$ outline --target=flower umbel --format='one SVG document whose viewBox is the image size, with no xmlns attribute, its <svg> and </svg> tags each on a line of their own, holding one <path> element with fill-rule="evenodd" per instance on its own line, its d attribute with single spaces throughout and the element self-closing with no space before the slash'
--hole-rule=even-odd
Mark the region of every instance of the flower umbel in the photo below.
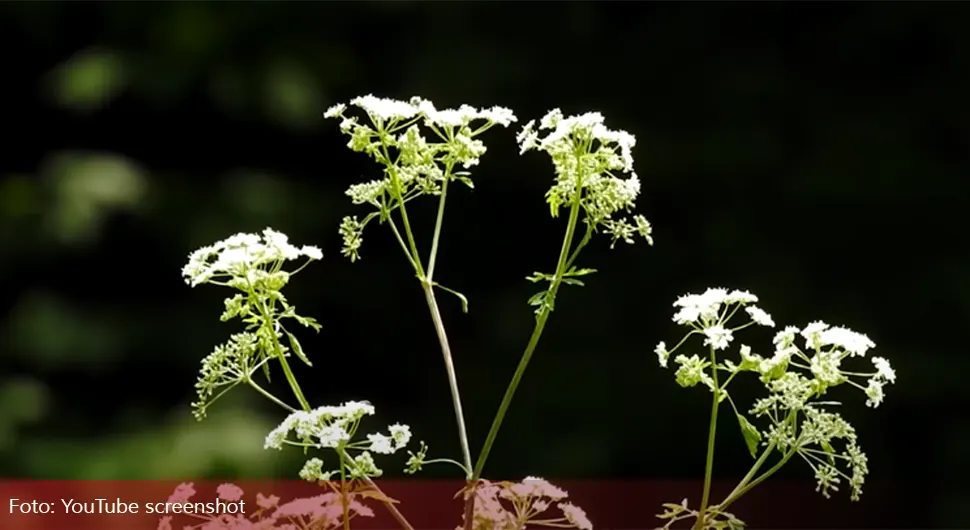
<svg viewBox="0 0 970 530">
<path fill-rule="evenodd" d="M 534 120 L 527 123 L 517 137 L 522 153 L 534 149 L 546 152 L 552 160 L 556 175 L 556 181 L 546 195 L 552 217 L 556 217 L 562 207 L 571 204 L 578 193 L 584 214 L 584 221 L 590 230 L 601 229 L 611 237 L 613 247 L 620 240 L 632 245 L 637 234 L 653 245 L 651 224 L 641 215 L 635 215 L 630 219 L 613 216 L 631 211 L 640 192 L 640 181 L 633 169 L 632 149 L 636 142 L 635 137 L 625 131 L 608 129 L 604 124 L 604 117 L 598 111 L 565 118 L 559 109 L 554 109 L 541 119 L 537 128 Z M 625 179 L 617 175 L 630 174 Z M 542 131 L 549 131 L 542 137 Z"/>
<path fill-rule="evenodd" d="M 476 165 L 487 149 L 478 136 L 495 125 L 507 126 L 517 119 L 510 110 L 500 107 L 479 109 L 465 104 L 456 109 L 439 110 L 430 101 L 415 97 L 406 102 L 367 95 L 350 100 L 350 107 L 355 107 L 364 113 L 370 123 L 363 123 L 356 117 L 347 115 L 350 109 L 347 105 L 337 104 L 325 113 L 325 117 L 341 119 L 340 130 L 351 138 L 347 146 L 354 151 L 366 154 L 383 166 L 383 174 L 381 178 L 352 185 L 346 192 L 354 204 L 370 204 L 376 211 L 359 220 L 355 217 L 345 217 L 339 229 L 344 241 L 342 253 L 353 261 L 358 259 L 363 230 L 370 221 L 377 218 L 381 223 L 391 221 L 391 213 L 399 209 L 407 202 L 421 195 L 443 195 L 448 182 L 459 181 L 472 188 L 470 173 L 458 170 L 459 166 L 464 170 Z"/>
<path fill-rule="evenodd" d="M 261 368 L 268 376 L 270 360 L 277 359 L 282 363 L 293 353 L 307 364 L 311 364 L 297 338 L 283 326 L 282 319 L 291 319 L 304 326 L 319 330 L 321 326 L 313 319 L 298 315 L 281 291 L 291 277 L 312 261 L 322 259 L 321 249 L 311 246 L 295 247 L 287 236 L 268 227 L 261 235 L 241 233 L 193 252 L 182 271 L 187 283 L 194 286 L 206 283 L 230 287 L 238 293 L 225 299 L 222 321 L 238 318 L 245 323 L 245 332 L 232 335 L 227 343 L 216 347 L 203 361 L 196 387 L 198 398 L 193 405 L 197 419 L 204 418 L 209 405 L 240 383 L 255 384 L 253 377 Z M 303 265 L 291 271 L 283 270 L 285 262 L 306 257 Z M 283 345 L 284 336 L 289 346 Z"/>
<path fill-rule="evenodd" d="M 533 527 L 573 528 L 584 530 L 592 530 L 593 527 L 583 510 L 569 502 L 564 502 L 568 497 L 568 493 L 545 480 L 537 477 L 528 477 L 520 482 L 496 482 L 480 481 L 476 486 L 471 486 L 465 495 L 475 495 L 475 505 L 472 528 L 476 530 L 491 530 Z M 558 508 L 562 515 L 553 518 L 552 507 Z"/>
<path fill-rule="evenodd" d="M 827 409 L 840 403 L 816 399 L 834 387 L 847 384 L 863 391 L 871 408 L 882 403 L 884 385 L 895 382 L 896 376 L 888 361 L 878 357 L 872 359 L 875 372 L 847 371 L 842 364 L 850 358 L 863 356 L 875 345 L 866 335 L 818 321 L 801 328 L 789 326 L 776 333 L 773 339 L 774 353 L 770 356 L 758 355 L 749 345 L 741 344 L 736 362 L 726 358 L 722 352 L 729 349 L 738 332 L 752 326 L 775 327 L 775 322 L 769 314 L 755 305 L 757 297 L 745 291 L 712 288 L 703 293 L 685 295 L 675 302 L 674 322 L 690 329 L 686 336 L 671 350 L 662 341 L 655 350 L 662 367 L 667 367 L 667 359 L 693 335 L 700 335 L 709 351 L 709 359 L 681 354 L 675 357 L 677 383 L 685 387 L 702 384 L 713 392 L 712 434 L 718 403 L 726 400 L 734 411 L 751 454 L 758 459 L 748 477 L 720 504 L 707 505 L 713 437 L 710 442 L 704 498 L 698 511 L 687 510 L 686 505 L 668 505 L 664 517 L 672 521 L 696 516 L 698 528 L 713 524 L 718 517 L 734 518 L 723 510 L 749 489 L 769 476 L 797 453 L 815 472 L 819 491 L 827 497 L 843 483 L 848 483 L 852 500 L 859 500 L 868 469 L 865 455 L 858 446 L 855 430 L 840 415 Z M 756 372 L 768 393 L 767 397 L 757 400 L 749 412 L 750 417 L 768 421 L 768 427 L 758 429 L 736 406 L 727 387 L 740 372 Z M 779 463 L 759 478 L 756 473 L 771 454 L 779 454 Z M 748 322 L 732 324 L 732 318 L 739 314 L 747 315 Z M 799 348 L 795 338 L 804 337 L 805 349 Z M 834 443 L 842 440 L 843 450 L 837 450 Z M 741 522 L 723 522 L 730 528 Z"/>
<path fill-rule="evenodd" d="M 358 455 L 351 460 L 340 459 L 345 469 L 324 471 L 322 459 L 312 458 L 307 461 L 300 473 L 301 478 L 310 481 L 328 480 L 344 471 L 353 479 L 382 476 L 383 471 L 376 466 L 371 453 L 390 455 L 405 447 L 411 439 L 410 429 L 407 425 L 395 424 L 389 427 L 390 435 L 376 433 L 366 434 L 367 441 L 353 442 L 362 418 L 374 414 L 374 407 L 368 403 L 351 401 L 338 406 L 325 406 L 308 411 L 294 411 L 266 436 L 264 448 L 281 450 L 284 445 L 320 449 L 327 448 L 336 450 L 339 456 L 346 456 L 352 451 L 360 451 Z M 295 440 L 288 439 L 292 432 Z"/>
</svg>

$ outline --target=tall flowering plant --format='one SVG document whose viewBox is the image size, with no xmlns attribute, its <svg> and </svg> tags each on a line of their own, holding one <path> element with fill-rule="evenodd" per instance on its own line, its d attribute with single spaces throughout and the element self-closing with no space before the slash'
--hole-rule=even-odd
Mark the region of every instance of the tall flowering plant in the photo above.
<svg viewBox="0 0 970 530">
<path fill-rule="evenodd" d="M 311 407 L 289 365 L 294 360 L 313 366 L 294 332 L 294 325 L 319 331 L 320 323 L 299 313 L 282 291 L 292 276 L 323 255 L 318 247 L 292 245 L 286 235 L 268 228 L 260 234 L 238 234 L 192 253 L 182 273 L 189 285 L 212 284 L 230 288 L 221 321 L 239 319 L 244 327 L 202 361 L 193 411 L 201 421 L 213 402 L 238 385 L 247 386 L 287 411 L 287 417 L 265 438 L 265 448 L 279 450 L 290 445 L 311 452 L 298 475 L 332 490 L 317 498 L 279 505 L 278 500 L 257 496 L 260 516 L 237 518 L 241 528 L 292 528 L 296 514 L 304 528 L 349 528 L 353 517 L 374 515 L 363 501 L 380 501 L 405 530 L 413 530 L 406 517 L 372 480 L 383 475 L 381 460 L 400 452 L 408 454 L 403 471 L 414 474 L 429 464 L 448 463 L 461 469 L 465 477 L 463 523 L 464 530 L 516 530 L 530 526 L 593 529 L 584 511 L 567 500 L 568 493 L 541 478 L 528 477 L 519 482 L 494 482 L 483 479 L 483 469 L 503 421 L 564 285 L 577 286 L 597 270 L 579 265 L 580 252 L 600 233 L 614 246 L 642 239 L 652 246 L 652 227 L 645 217 L 633 213 L 641 185 L 633 166 L 634 135 L 607 127 L 600 113 L 565 116 L 558 108 L 526 124 L 516 137 L 521 153 L 539 150 L 551 158 L 555 176 L 545 198 L 551 217 L 566 216 L 560 251 L 550 272 L 536 272 L 526 278 L 542 288 L 527 301 L 534 309 L 534 328 L 476 459 L 471 453 L 453 355 L 436 294 L 455 296 L 467 314 L 470 302 L 459 290 L 439 284 L 435 276 L 447 201 L 456 183 L 473 188 L 471 171 L 487 151 L 482 136 L 496 126 L 507 127 L 517 119 L 508 108 L 479 109 L 467 105 L 441 111 L 422 97 L 403 101 L 364 96 L 330 108 L 324 116 L 339 120 L 339 129 L 350 138 L 346 146 L 378 163 L 379 175 L 346 190 L 352 203 L 369 209 L 367 214 L 344 217 L 339 226 L 343 255 L 354 262 L 360 259 L 364 230 L 374 222 L 389 229 L 420 285 L 440 347 L 458 433 L 459 458 L 429 458 L 425 442 L 413 446 L 411 426 L 395 423 L 376 431 L 367 425 L 376 408 L 369 402 L 349 401 L 336 406 Z M 860 487 L 866 459 L 855 444 L 855 433 L 838 416 L 821 408 L 832 403 L 814 400 L 829 388 L 865 375 L 839 371 L 844 357 L 861 355 L 871 344 L 861 335 L 815 323 L 802 331 L 814 356 L 810 357 L 794 346 L 795 329 L 787 329 L 775 339 L 776 355 L 764 359 L 742 345 L 739 364 L 716 356 L 733 342 L 733 333 L 752 324 L 773 325 L 769 316 L 752 304 L 756 299 L 747 293 L 714 290 L 680 299 L 676 322 L 692 327 L 687 336 L 703 335 L 711 359 L 682 355 L 674 356 L 678 383 L 684 386 L 706 385 L 714 395 L 705 489 L 700 509 L 692 512 L 685 504 L 670 505 L 662 516 L 672 522 L 695 516 L 697 529 L 741 524 L 724 509 L 797 453 L 812 462 L 825 493 L 839 483 L 837 462 L 847 462 L 853 470 L 852 488 Z M 765 449 L 749 476 L 721 504 L 711 505 L 708 498 L 717 408 L 725 399 L 732 405 L 752 453 L 762 444 Z M 725 388 L 742 371 L 758 372 L 770 393 L 749 415 L 769 420 L 773 426 L 761 431 L 737 410 Z M 428 240 L 419 238 L 408 205 L 423 196 L 438 201 L 434 225 Z M 878 360 L 865 388 L 874 407 L 881 399 L 882 385 L 895 379 L 887 362 Z M 275 366 L 282 370 L 296 404 L 269 393 L 257 379 L 269 380 Z M 726 323 L 742 305 L 753 322 L 731 329 Z M 769 454 L 781 452 L 781 463 L 761 476 L 754 476 Z M 682 343 L 669 351 L 662 342 L 656 351 L 663 366 Z M 838 437 L 849 441 L 845 453 L 836 453 L 830 442 Z M 195 526 L 208 530 L 226 522 L 214 517 Z M 793 368 L 806 368 L 813 378 L 796 374 Z M 234 498 L 243 494 L 226 486 Z"/>
</svg>

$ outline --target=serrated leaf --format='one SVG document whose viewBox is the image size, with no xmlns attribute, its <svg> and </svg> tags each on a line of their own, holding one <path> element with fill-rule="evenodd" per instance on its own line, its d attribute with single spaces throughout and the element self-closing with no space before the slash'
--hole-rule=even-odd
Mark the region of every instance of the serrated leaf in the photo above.
<svg viewBox="0 0 970 530">
<path fill-rule="evenodd" d="M 533 296 L 528 299 L 528 304 L 534 306 L 539 306 L 544 303 L 547 291 L 543 291 L 533 295 Z"/>
<path fill-rule="evenodd" d="M 757 457 L 757 452 L 758 446 L 762 438 L 761 434 L 742 414 L 737 414 L 738 419 L 742 434 L 744 438 L 749 451 L 753 457 Z"/>
<path fill-rule="evenodd" d="M 566 276 L 583 276 L 595 273 L 598 271 L 595 269 L 587 268 L 577 269 L 573 266 L 566 274 Z"/>
<path fill-rule="evenodd" d="M 306 364 L 312 368 L 312 364 L 303 351 L 302 347 L 297 339 L 293 334 L 288 331 L 286 331 L 290 344 L 295 354 Z"/>
<path fill-rule="evenodd" d="M 536 283 L 543 281 L 552 281 L 554 275 L 539 272 L 535 272 L 533 275 L 526 277 L 527 280 Z"/>
</svg>

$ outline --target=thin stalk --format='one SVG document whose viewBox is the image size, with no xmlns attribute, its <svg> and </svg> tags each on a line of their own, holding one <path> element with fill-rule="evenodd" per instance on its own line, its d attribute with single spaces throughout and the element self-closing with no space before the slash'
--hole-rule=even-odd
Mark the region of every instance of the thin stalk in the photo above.
<svg viewBox="0 0 970 530">
<path fill-rule="evenodd" d="M 754 476 L 767 459 L 767 458 L 776 446 L 774 442 L 771 442 L 759 459 L 748 473 L 729 495 L 718 505 L 720 509 L 724 509 L 759 484 L 771 476 L 781 468 L 797 451 L 793 448 L 784 455 L 779 462 L 763 474 L 753 479 Z M 797 412 L 790 411 L 784 422 L 790 424 L 792 424 L 797 421 Z"/>
<path fill-rule="evenodd" d="M 717 420 L 721 391 L 718 381 L 717 374 L 717 366 L 715 352 L 712 346 L 710 353 L 712 370 L 713 386 L 713 401 L 710 420 L 704 483 L 702 498 L 694 530 L 704 530 L 706 513 L 708 507 L 713 469 L 713 465 Z"/>
<path fill-rule="evenodd" d="M 435 223 L 426 276 L 422 280 L 422 286 L 443 357 L 457 425 L 464 466 L 466 470 L 466 480 L 471 478 L 472 459 L 457 379 L 457 375 L 449 342 L 434 292 L 433 276 L 435 268 L 448 190 L 448 178 L 443 181 Z M 450 174 L 451 168 L 449 165 L 446 169 L 446 174 Z M 404 207 L 402 203 L 402 218 Z"/>
<path fill-rule="evenodd" d="M 771 476 L 787 463 L 787 461 L 796 453 L 795 449 L 785 454 L 783 458 L 770 469 L 743 487 L 736 488 L 723 502 L 718 505 L 718 508 L 722 510 L 725 509 L 749 491 Z"/>
<path fill-rule="evenodd" d="M 483 469 L 514 395 L 541 337 L 547 321 L 551 313 L 551 309 L 548 305 L 542 307 L 537 317 L 535 328 L 526 347 L 493 421 L 474 469 L 471 480 L 478 480 L 481 476 Z M 577 185 L 576 194 L 571 206 L 569 218 L 558 261 L 556 272 L 553 279 L 550 283 L 549 299 L 554 300 L 563 279 L 578 221 L 582 188 L 582 178 L 577 178 Z"/>
</svg>

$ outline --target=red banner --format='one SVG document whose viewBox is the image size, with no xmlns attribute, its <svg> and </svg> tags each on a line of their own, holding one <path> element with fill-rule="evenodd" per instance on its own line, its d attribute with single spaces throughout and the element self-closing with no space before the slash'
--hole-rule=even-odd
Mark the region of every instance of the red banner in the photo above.
<svg viewBox="0 0 970 530">
<path fill-rule="evenodd" d="M 349 516 L 352 528 L 366 530 L 387 530 L 403 528 L 385 504 L 390 502 L 415 530 L 453 530 L 461 524 L 463 503 L 460 494 L 465 484 L 453 481 L 391 480 L 377 482 L 380 494 L 362 485 L 346 492 L 349 496 L 339 496 L 340 483 L 318 484 L 296 481 L 173 482 L 169 481 L 17 481 L 0 481 L 0 528 L 10 530 L 221 530 L 317 529 L 342 528 L 342 516 Z M 758 487 L 728 510 L 749 524 L 749 528 L 884 528 L 893 517 L 893 504 L 887 488 L 877 491 L 870 487 L 860 503 L 850 503 L 846 495 L 826 500 L 814 491 L 814 484 L 777 482 Z M 662 503 L 679 503 L 687 497 L 690 508 L 697 509 L 701 485 L 696 482 L 587 481 L 551 481 L 568 494 L 568 502 L 583 509 L 594 528 L 601 530 L 656 528 L 664 523 L 655 516 L 663 511 Z M 712 499 L 718 499 L 730 491 L 731 485 L 716 485 Z M 345 513 L 342 498 L 354 500 Z M 688 528 L 688 521 L 673 528 Z"/>
</svg>

